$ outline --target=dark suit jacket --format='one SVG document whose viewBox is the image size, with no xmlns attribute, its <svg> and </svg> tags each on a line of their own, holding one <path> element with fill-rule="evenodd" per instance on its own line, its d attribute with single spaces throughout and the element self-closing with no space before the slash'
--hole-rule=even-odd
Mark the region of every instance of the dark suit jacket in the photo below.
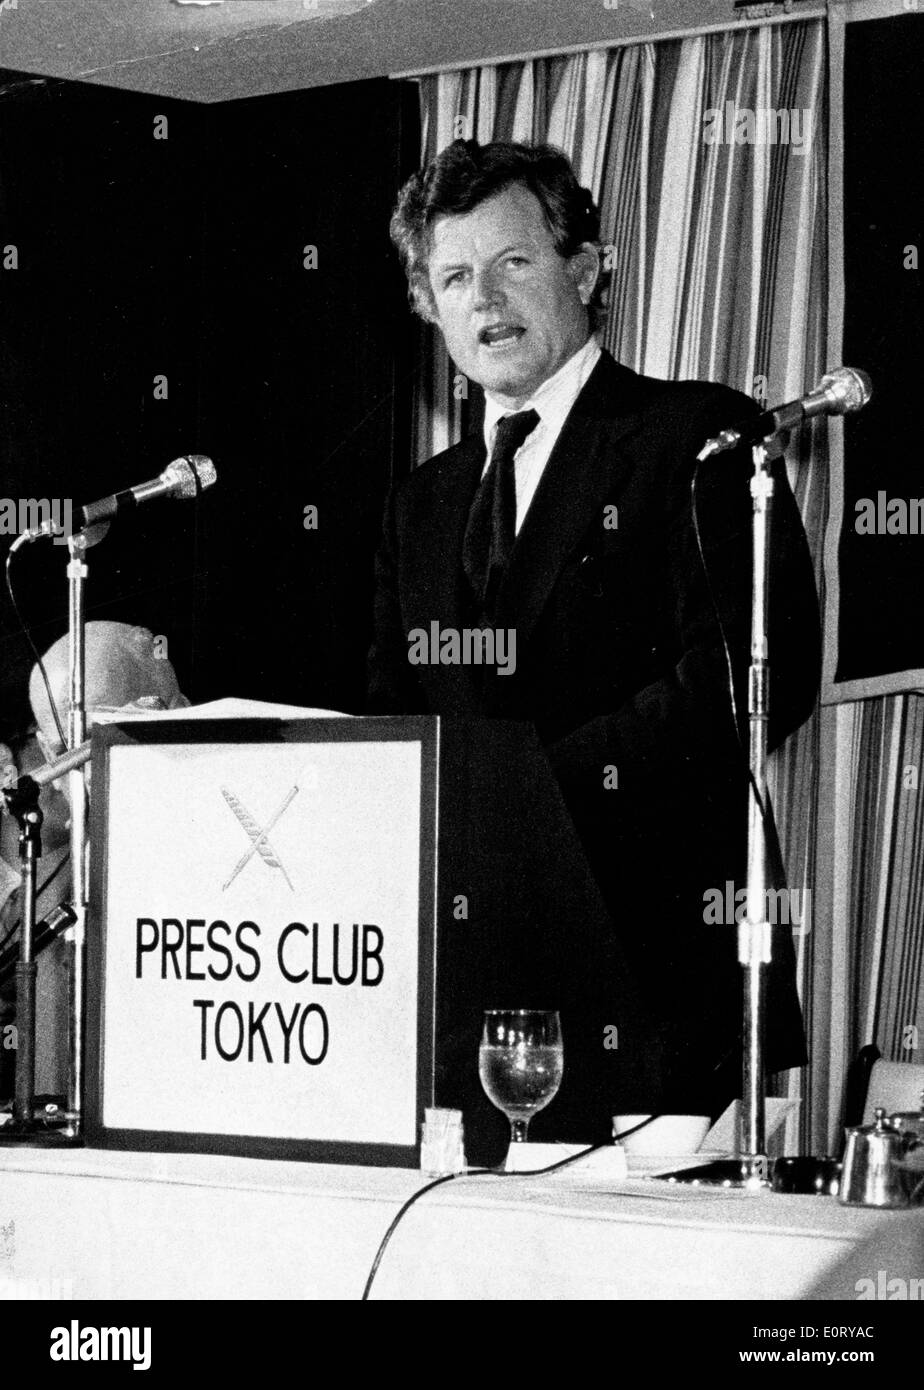
<svg viewBox="0 0 924 1390">
<path fill-rule="evenodd" d="M 747 788 L 747 670 L 749 661 L 751 545 L 750 450 L 720 455 L 699 468 L 696 509 L 708 580 L 700 558 L 690 497 L 695 457 L 707 438 L 756 411 L 754 401 L 725 387 L 701 382 L 670 383 L 639 376 L 604 354 L 570 412 L 522 526 L 498 600 L 495 623 L 516 632 L 516 672 L 476 666 L 409 664 L 407 632 L 438 622 L 443 629 L 478 625 L 460 560 L 463 533 L 484 463 L 483 439 L 473 436 L 418 468 L 390 497 L 378 561 L 374 645 L 370 655 L 369 710 L 374 713 L 459 713 L 533 722 L 545 747 L 613 920 L 612 939 L 582 946 L 581 974 L 561 983 L 572 1026 L 565 1053 L 587 1076 L 595 1112 L 638 1109 L 717 1110 L 736 1089 L 739 1072 L 740 979 L 734 926 L 704 924 L 704 894 L 744 880 Z M 806 719 L 817 695 L 820 647 L 815 583 L 800 518 L 781 463 L 776 464 L 771 622 L 771 746 Z M 804 1062 L 804 1043 L 795 993 L 790 933 L 779 931 L 770 985 L 769 1066 L 780 1068 Z M 619 1038 L 620 1057 L 605 1054 L 601 1029 L 613 1016 L 629 979 L 651 1028 L 634 1055 L 658 1061 L 659 1093 L 653 1095 L 651 1069 L 626 1067 L 626 1040 Z M 740 721 L 740 742 L 732 714 L 729 673 L 717 612 L 727 635 Z"/>
</svg>

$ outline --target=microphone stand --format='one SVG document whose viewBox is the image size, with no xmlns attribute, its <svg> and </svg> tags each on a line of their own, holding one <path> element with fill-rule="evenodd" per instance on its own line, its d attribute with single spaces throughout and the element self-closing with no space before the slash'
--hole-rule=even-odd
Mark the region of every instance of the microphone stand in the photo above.
<svg viewBox="0 0 924 1390">
<path fill-rule="evenodd" d="M 769 626 L 770 538 L 775 485 L 770 468 L 766 442 L 752 447 L 754 473 L 751 480 L 753 552 L 752 575 L 751 660 L 749 675 L 749 799 L 746 915 L 738 930 L 738 959 L 744 970 L 744 1055 L 740 1139 L 742 1177 L 746 1185 L 769 1186 L 769 1163 L 766 1153 L 764 1049 L 766 969 L 771 962 L 772 932 L 768 916 L 769 871 L 764 817 L 766 805 L 770 675 L 768 630 Z"/>
<path fill-rule="evenodd" d="M 13 788 L 3 789 L 3 794 L 11 811 L 15 812 L 18 798 L 32 795 L 30 787 L 41 788 L 59 779 L 76 767 L 90 759 L 93 745 L 88 741 L 79 747 L 36 769 L 26 777 L 21 778 Z M 34 924 L 33 941 L 33 958 L 75 922 L 76 916 L 70 903 L 60 903 L 50 911 L 47 918 Z M 15 946 L 0 952 L 0 987 L 12 974 L 15 978 L 16 966 L 8 963 L 9 959 L 19 959 L 19 947 Z"/>
<path fill-rule="evenodd" d="M 42 851 L 41 836 L 43 814 L 39 804 L 40 784 L 31 777 L 20 777 L 15 788 L 4 789 L 3 795 L 20 828 L 19 851 L 22 866 L 20 947 L 15 971 L 17 1048 L 12 1122 L 0 1127 L 0 1146 L 22 1143 L 41 1146 L 71 1146 L 75 1139 L 66 1124 L 57 1128 L 58 1115 L 37 1121 L 35 1112 L 36 969 L 34 947 L 36 918 L 37 870 Z"/>
<path fill-rule="evenodd" d="M 66 1132 L 74 1143 L 81 1143 L 82 1110 L 85 938 L 88 903 L 87 767 L 84 759 L 68 772 L 70 809 L 70 850 L 72 877 L 71 899 L 76 919 L 63 937 L 68 953 L 69 976 L 68 1045 Z M 71 751 L 79 749 L 86 739 L 85 675 L 85 593 L 88 571 L 86 556 L 88 537 L 83 531 L 68 536 L 69 691 L 68 739 Z"/>
<path fill-rule="evenodd" d="M 35 778 L 20 778 L 16 791 L 22 786 L 28 829 L 21 820 L 20 853 L 24 861 L 22 921 L 19 962 L 17 966 L 17 1039 L 16 1094 L 13 1123 L 0 1128 L 0 1144 L 22 1142 L 47 1145 L 82 1146 L 83 1012 L 85 936 L 88 897 L 86 764 L 90 753 L 86 741 L 85 679 L 85 589 L 87 577 L 86 550 L 100 536 L 79 532 L 68 536 L 69 691 L 68 740 L 71 750 L 54 766 Z M 67 953 L 68 1003 L 67 1034 L 67 1092 L 63 1123 L 53 1129 L 35 1124 L 34 1113 L 35 981 L 36 973 L 33 949 L 36 914 L 35 899 L 35 866 L 41 850 L 38 835 L 42 816 L 37 799 L 40 784 L 52 779 L 54 769 L 66 770 L 69 784 L 73 922 L 62 935 Z"/>
<path fill-rule="evenodd" d="M 15 971 L 16 989 L 16 1064 L 12 1122 L 0 1129 L 0 1143 L 29 1142 L 35 1129 L 34 1114 L 35 1047 L 35 993 L 36 969 L 33 953 L 33 942 L 36 907 L 37 864 L 41 856 L 41 830 L 43 815 L 38 803 L 39 787 L 30 777 L 20 778 L 15 788 L 4 789 L 4 798 L 19 827 L 19 854 L 22 865 L 20 947 Z"/>
<path fill-rule="evenodd" d="M 174 461 L 157 479 L 82 509 L 85 528 L 68 536 L 69 693 L 68 738 L 70 749 L 67 759 L 71 819 L 70 827 L 73 921 L 62 935 L 68 954 L 69 998 L 67 1040 L 67 1094 L 64 1126 L 54 1132 L 52 1142 L 82 1145 L 82 1116 L 85 944 L 89 894 L 87 810 L 86 737 L 85 672 L 85 594 L 87 575 L 86 550 L 106 535 L 108 519 L 124 507 L 161 496 L 197 497 L 217 480 L 212 460 L 203 455 L 188 455 Z M 33 934 L 35 925 L 34 858 L 38 858 L 33 833 L 30 829 L 27 869 L 31 863 L 32 891 L 30 901 L 24 876 L 21 951 L 16 981 L 22 980 L 26 1014 L 31 1011 L 23 1070 L 22 1103 L 34 1087 L 34 982 Z M 44 527 L 19 535 L 12 548 L 51 532 Z M 24 1132 L 34 1143 L 38 1137 L 49 1143 L 49 1132 L 43 1130 L 39 1137 L 28 1128 Z M 18 1112 L 13 1126 L 32 1125 L 31 1113 L 21 1117 Z M 5 1132 L 11 1141 L 13 1125 L 0 1129 L 0 1143 Z M 30 1067 L 32 1079 L 27 1089 Z"/>
<path fill-rule="evenodd" d="M 749 485 L 752 499 L 752 583 L 750 660 L 748 694 L 749 732 L 749 794 L 746 916 L 738 925 L 738 959 L 743 971 L 743 1083 L 740 1107 L 739 1156 L 663 1175 L 669 1181 L 698 1185 L 759 1190 L 770 1188 L 770 1164 L 766 1151 L 764 1053 L 766 972 L 771 961 L 772 935 L 768 914 L 769 871 L 764 816 L 766 806 L 770 669 L 768 639 L 771 523 L 775 485 L 769 465 L 771 440 L 752 446 L 754 472 Z"/>
</svg>

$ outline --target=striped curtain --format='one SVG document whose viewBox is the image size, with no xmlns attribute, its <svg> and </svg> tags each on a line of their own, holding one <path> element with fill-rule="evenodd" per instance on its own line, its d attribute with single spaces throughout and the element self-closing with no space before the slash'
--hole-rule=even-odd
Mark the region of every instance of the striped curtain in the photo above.
<svg viewBox="0 0 924 1390">
<path fill-rule="evenodd" d="M 810 1028 L 814 1064 L 811 1070 L 810 1141 L 815 1152 L 836 1148 L 840 1135 L 846 1067 L 862 1045 L 874 1042 L 888 1061 L 920 1064 L 924 1058 L 924 696 L 913 693 L 841 703 L 822 710 L 822 831 L 819 841 L 819 910 L 814 945 L 818 958 L 817 982 Z"/>
<path fill-rule="evenodd" d="M 424 163 L 456 138 L 546 141 L 564 149 L 601 209 L 601 236 L 611 274 L 603 342 L 618 360 L 647 375 L 718 380 L 765 401 L 793 399 L 812 387 L 828 365 L 827 55 L 825 23 L 810 20 L 440 74 L 420 79 Z M 801 1132 L 787 1135 L 789 1152 L 800 1143 L 824 1153 L 836 1133 L 845 1066 L 860 1044 L 898 1038 L 911 1010 L 920 1014 L 920 928 L 915 976 L 908 938 L 908 913 L 922 914 L 921 822 L 897 789 L 898 769 L 921 754 L 921 711 L 906 698 L 840 710 L 836 741 L 853 770 L 877 771 L 872 791 L 855 782 L 838 872 L 853 887 L 847 903 L 853 945 L 833 946 L 833 921 L 804 923 L 796 939 L 804 1011 L 815 1050 L 814 1076 L 789 1074 L 790 1095 L 803 1097 Z M 771 759 L 770 781 L 790 883 L 815 897 L 821 723 L 816 716 Z M 466 381 L 456 374 L 437 333 L 424 329 L 416 417 L 417 457 L 422 460 L 455 442 L 470 425 Z M 798 434 L 787 455 L 788 474 L 803 516 L 821 589 L 827 502 L 827 437 L 823 422 Z M 789 112 L 790 142 L 734 143 L 735 112 Z M 873 900 L 871 869 L 885 875 L 900 840 L 909 882 L 900 892 Z M 851 1000 L 841 1036 L 826 1033 L 833 1000 Z M 821 845 L 824 869 L 830 869 L 831 846 Z"/>
<path fill-rule="evenodd" d="M 851 947 L 856 959 L 856 974 L 862 983 L 855 1005 L 860 1016 L 854 1030 L 859 1036 L 877 1040 L 882 1051 L 893 1060 L 921 1060 L 920 1039 L 924 1032 L 924 860 L 924 818 L 921 814 L 922 770 L 924 766 L 924 699 L 917 694 L 890 699 L 872 700 L 838 708 L 840 737 L 857 745 L 858 764 L 869 773 L 858 781 L 853 810 L 854 852 L 850 866 L 850 897 L 847 921 L 853 926 Z M 914 922 L 918 927 L 917 933 L 906 930 Z"/>
</svg>

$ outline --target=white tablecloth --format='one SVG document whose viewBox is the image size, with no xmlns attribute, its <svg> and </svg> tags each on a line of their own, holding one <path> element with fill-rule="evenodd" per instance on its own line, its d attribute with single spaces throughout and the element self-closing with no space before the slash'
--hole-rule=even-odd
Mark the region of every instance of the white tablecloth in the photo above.
<svg viewBox="0 0 924 1390">
<path fill-rule="evenodd" d="M 401 1204 L 424 1180 L 414 1171 L 277 1162 L 212 1156 L 18 1149 L 0 1150 L 0 1296 L 106 1299 L 357 1299 L 384 1231 Z M 514 1178 L 470 1177 L 430 1192 L 409 1211 L 385 1253 L 372 1297 L 417 1299 L 525 1297 L 539 1299 L 796 1299 L 867 1237 L 917 1217 L 844 1208 L 832 1199 L 675 1188 L 638 1180 L 595 1191 L 576 1187 L 572 1178 L 528 1175 Z"/>
</svg>

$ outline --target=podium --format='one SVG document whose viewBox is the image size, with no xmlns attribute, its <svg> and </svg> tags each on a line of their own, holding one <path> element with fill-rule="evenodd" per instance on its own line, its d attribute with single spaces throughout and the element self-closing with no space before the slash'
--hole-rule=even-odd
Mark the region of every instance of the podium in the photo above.
<svg viewBox="0 0 924 1390">
<path fill-rule="evenodd" d="M 490 1008 L 560 1009 L 566 1063 L 560 1094 L 532 1123 L 535 1139 L 605 1139 L 623 1080 L 655 1065 L 655 1053 L 608 915 L 543 750 L 528 724 L 445 717 L 135 721 L 96 727 L 93 732 L 91 913 L 88 927 L 85 1132 L 90 1145 L 416 1167 L 425 1106 L 462 1108 L 469 1162 L 496 1163 L 505 1151 L 509 1125 L 481 1090 L 477 1062 L 483 1010 Z"/>
</svg>

